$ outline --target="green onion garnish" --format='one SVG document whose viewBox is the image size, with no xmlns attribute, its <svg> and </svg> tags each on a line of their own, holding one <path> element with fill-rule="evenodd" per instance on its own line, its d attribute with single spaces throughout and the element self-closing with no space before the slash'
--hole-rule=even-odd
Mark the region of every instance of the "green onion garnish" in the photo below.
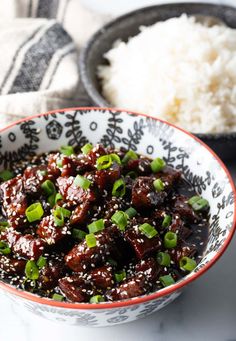
<svg viewBox="0 0 236 341">
<path fill-rule="evenodd" d="M 121 164 L 120 157 L 116 154 L 112 153 L 114 154 L 104 155 L 98 158 L 96 162 L 97 168 L 99 170 L 106 169 L 110 167 L 113 163 L 114 162 L 118 163 L 116 164 Z"/>
<path fill-rule="evenodd" d="M 166 228 L 170 226 L 171 222 L 172 219 L 170 215 L 166 215 L 163 220 L 162 223 L 162 227 Z"/>
<path fill-rule="evenodd" d="M 112 159 L 110 155 L 104 155 L 100 157 L 99 157 L 96 162 L 97 168 L 99 170 L 101 170 L 109 168 L 112 164 Z"/>
<path fill-rule="evenodd" d="M 137 212 L 133 207 L 129 207 L 131 208 L 128 208 L 125 212 L 128 216 L 130 219 L 134 217 L 137 213 Z"/>
<path fill-rule="evenodd" d="M 60 193 L 56 193 L 55 198 L 55 204 L 58 202 L 56 201 L 63 200 L 63 198 L 61 194 Z"/>
<path fill-rule="evenodd" d="M 49 202 L 51 209 L 55 204 L 55 193 L 51 194 L 47 199 L 48 204 Z"/>
<path fill-rule="evenodd" d="M 11 253 L 11 249 L 7 243 L 3 241 L 0 241 L 0 253 L 4 255 L 7 255 Z"/>
<path fill-rule="evenodd" d="M 196 268 L 197 264 L 195 260 L 190 258 L 186 256 L 180 259 L 179 264 L 181 270 L 190 272 L 194 270 Z"/>
<path fill-rule="evenodd" d="M 162 168 L 164 168 L 166 164 L 164 160 L 160 158 L 158 158 L 154 159 L 151 163 L 151 168 L 153 173 L 156 173 L 162 170 L 164 169 Z"/>
<path fill-rule="evenodd" d="M 85 236 L 86 243 L 89 248 L 92 248 L 96 246 L 97 244 L 96 238 L 94 234 L 92 233 L 88 234 Z"/>
<path fill-rule="evenodd" d="M 14 176 L 13 172 L 12 172 L 8 170 L 4 170 L 0 172 L 0 177 L 3 181 L 7 181 L 13 178 Z"/>
<path fill-rule="evenodd" d="M 72 236 L 74 239 L 83 240 L 85 238 L 86 234 L 87 233 L 82 230 L 74 228 L 72 231 Z"/>
<path fill-rule="evenodd" d="M 191 205 L 194 211 L 200 211 L 208 207 L 209 206 L 209 202 L 205 199 L 199 196 L 194 196 L 192 197 L 188 200 L 188 204 Z"/>
<path fill-rule="evenodd" d="M 61 301 L 60 302 L 64 300 L 64 296 L 63 296 L 59 294 L 55 293 L 54 295 L 53 293 L 52 299 L 57 301 Z"/>
<path fill-rule="evenodd" d="M 94 221 L 90 224 L 87 226 L 89 231 L 89 233 L 95 233 L 100 231 L 104 229 L 105 228 L 104 221 L 103 219 L 99 219 L 99 220 Z"/>
<path fill-rule="evenodd" d="M 163 252 L 159 252 L 157 255 L 157 261 L 160 265 L 165 266 L 169 266 L 171 261 L 170 255 L 167 253 Z"/>
<path fill-rule="evenodd" d="M 86 190 L 90 187 L 91 183 L 91 181 L 90 181 L 86 178 L 80 175 L 78 175 L 75 177 L 74 184 L 74 185 L 83 189 Z"/>
<path fill-rule="evenodd" d="M 46 266 L 47 262 L 46 258 L 42 256 L 40 256 L 37 262 L 37 265 L 39 269 L 44 268 L 42 267 Z"/>
<path fill-rule="evenodd" d="M 112 266 L 117 267 L 118 264 L 117 261 L 113 260 L 115 259 L 109 258 L 108 257 L 107 262 Z"/>
<path fill-rule="evenodd" d="M 37 280 L 39 277 L 39 270 L 35 262 L 31 260 L 30 260 L 28 261 L 27 262 L 25 268 L 25 273 L 27 278 L 31 280 Z"/>
<path fill-rule="evenodd" d="M 124 164 L 128 163 L 129 160 L 134 160 L 138 159 L 138 155 L 134 152 L 135 151 L 129 150 L 125 155 L 122 160 L 123 165 Z"/>
<path fill-rule="evenodd" d="M 118 179 L 120 180 L 116 180 L 114 184 L 113 183 L 112 196 L 120 197 L 123 197 L 125 194 L 126 190 L 125 183 L 123 179 Z"/>
<path fill-rule="evenodd" d="M 175 281 L 171 275 L 170 273 L 169 275 L 161 276 L 159 279 L 162 285 L 165 287 L 169 286 L 175 283 Z"/>
<path fill-rule="evenodd" d="M 81 149 L 82 153 L 85 155 L 86 155 L 93 149 L 93 145 L 89 143 L 85 144 Z"/>
<path fill-rule="evenodd" d="M 37 203 L 32 204 L 27 208 L 25 212 L 27 219 L 29 222 L 33 222 L 39 220 L 40 220 L 44 213 L 43 207 L 42 207 L 41 203 L 37 202 Z"/>
<path fill-rule="evenodd" d="M 53 213 L 54 222 L 56 226 L 60 227 L 64 226 L 64 219 L 65 217 L 68 218 L 71 216 L 71 211 L 68 210 L 62 207 L 57 206 Z"/>
<path fill-rule="evenodd" d="M 123 269 L 122 271 L 120 271 L 116 273 L 115 274 L 115 279 L 117 283 L 118 281 L 118 283 L 122 281 L 126 278 L 126 273 Z"/>
<path fill-rule="evenodd" d="M 74 148 L 71 146 L 61 146 L 60 151 L 61 153 L 67 156 L 69 156 L 73 154 L 74 154 Z"/>
<path fill-rule="evenodd" d="M 99 295 L 95 295 L 94 297 L 93 295 L 90 299 L 90 303 L 95 304 L 102 302 L 104 302 L 105 301 L 103 296 Z"/>
<path fill-rule="evenodd" d="M 119 229 L 123 231 L 124 231 L 126 226 L 127 226 L 127 220 L 128 222 L 127 215 L 125 212 L 121 211 L 118 211 L 116 212 L 112 215 L 111 220 L 114 224 L 116 224 Z"/>
<path fill-rule="evenodd" d="M 56 163 L 58 168 L 62 168 L 63 167 L 62 160 L 63 159 L 58 159 Z"/>
<path fill-rule="evenodd" d="M 54 193 L 55 193 L 56 189 L 55 191 L 55 187 L 52 181 L 51 180 L 47 180 L 43 182 L 41 186 L 41 187 L 48 196 L 49 196 Z"/>
<path fill-rule="evenodd" d="M 176 247 L 177 243 L 177 234 L 173 232 L 169 231 L 164 235 L 164 244 L 165 248 L 169 248 L 168 249 Z"/>
<path fill-rule="evenodd" d="M 128 172 L 125 176 L 127 177 L 128 176 L 132 179 L 136 179 L 138 175 L 135 171 L 132 171 Z"/>
<path fill-rule="evenodd" d="M 4 221 L 0 222 L 0 233 L 6 230 L 7 227 L 9 227 L 9 223 L 7 221 Z"/>
<path fill-rule="evenodd" d="M 147 223 L 145 223 L 139 226 L 139 230 L 148 238 L 150 239 L 157 235 L 157 233 L 158 233 L 154 227 Z"/>
<path fill-rule="evenodd" d="M 153 183 L 154 187 L 158 193 L 159 192 L 160 192 L 164 190 L 164 184 L 162 180 L 160 179 L 156 179 Z"/>
</svg>

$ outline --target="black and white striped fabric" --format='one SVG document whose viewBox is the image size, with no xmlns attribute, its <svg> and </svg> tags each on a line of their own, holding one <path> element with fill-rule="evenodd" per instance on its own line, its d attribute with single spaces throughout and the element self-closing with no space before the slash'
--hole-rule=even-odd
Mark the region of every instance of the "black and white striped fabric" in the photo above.
<svg viewBox="0 0 236 341">
<path fill-rule="evenodd" d="M 78 55 L 81 46 L 86 38 L 103 23 L 103 19 L 95 16 L 82 7 L 79 0 L 9 0 L 9 8 L 4 1 L 4 6 L 0 4 L 0 44 L 2 53 L 0 55 L 0 128 L 4 126 L 11 121 L 21 117 L 60 108 L 81 105 L 90 105 L 86 96 L 79 86 Z"/>
</svg>

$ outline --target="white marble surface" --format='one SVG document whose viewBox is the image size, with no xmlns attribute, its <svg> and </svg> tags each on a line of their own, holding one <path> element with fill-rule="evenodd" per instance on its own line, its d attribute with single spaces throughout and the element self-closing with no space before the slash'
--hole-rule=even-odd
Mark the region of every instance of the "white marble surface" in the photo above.
<svg viewBox="0 0 236 341">
<path fill-rule="evenodd" d="M 73 327 L 51 322 L 18 310 L 2 297 L 0 300 L 0 341 L 46 341 L 50 340 L 63 341 L 67 340 L 72 341 L 111 341 L 142 340 L 153 341 L 190 341 L 236 341 L 236 292 L 235 288 L 236 278 L 235 264 L 236 262 L 236 235 L 226 252 L 223 256 L 211 270 L 187 288 L 181 297 L 167 307 L 151 316 L 133 323 L 107 328 L 93 329 L 82 327 Z M 129 10 L 144 4 L 163 3 L 168 1 L 142 0 L 121 0 L 117 1 L 97 0 L 84 0 L 84 2 L 94 8 L 100 3 L 99 7 L 101 11 L 110 12 L 118 14 L 124 11 L 124 6 L 128 6 Z M 203 2 L 212 2 L 236 5 L 236 0 L 214 1 L 207 0 Z M 234 164 L 229 165 L 236 181 L 236 170 L 234 170 Z"/>
<path fill-rule="evenodd" d="M 226 252 L 218 262 L 204 275 L 199 279 L 190 285 L 176 301 L 160 311 L 144 319 L 131 323 L 112 327 L 95 329 L 97 328 L 78 327 L 63 325 L 45 320 L 24 311 L 20 311 L 2 297 L 0 300 L 0 341 L 47 341 L 51 340 L 62 341 L 93 341 L 124 341 L 128 340 L 143 341 L 179 341 L 236 341 L 236 296 L 235 292 L 236 274 L 235 268 L 236 258 L 236 235 Z M 228 165 L 236 181 L 236 163 Z"/>
</svg>

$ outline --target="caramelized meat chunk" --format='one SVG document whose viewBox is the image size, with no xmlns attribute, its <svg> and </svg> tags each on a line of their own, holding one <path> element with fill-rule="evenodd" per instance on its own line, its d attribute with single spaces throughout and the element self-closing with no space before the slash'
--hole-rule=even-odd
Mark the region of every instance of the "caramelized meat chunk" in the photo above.
<svg viewBox="0 0 236 341">
<path fill-rule="evenodd" d="M 137 273 L 143 273 L 146 277 L 148 279 L 153 282 L 154 281 L 156 280 L 161 270 L 161 269 L 157 262 L 154 258 L 150 257 L 152 258 L 145 259 L 136 264 L 135 269 Z"/>
<path fill-rule="evenodd" d="M 49 216 L 45 217 L 44 217 L 38 226 L 37 230 L 37 234 L 48 244 L 51 245 L 56 243 L 63 238 L 68 234 L 69 229 L 67 225 L 60 227 L 56 226 L 52 215 Z"/>
<path fill-rule="evenodd" d="M 175 215 L 172 219 L 171 225 L 169 226 L 169 230 L 177 234 L 180 239 L 186 240 L 192 233 L 192 231 L 184 225 L 184 223 L 181 218 L 177 215 Z"/>
<path fill-rule="evenodd" d="M 51 175 L 56 178 L 56 177 L 60 176 L 61 172 L 60 168 L 59 168 L 57 163 L 60 159 L 60 154 L 58 153 L 52 153 L 54 154 L 49 154 L 47 158 L 48 160 L 47 170 L 49 175 Z"/>
<path fill-rule="evenodd" d="M 107 291 L 106 295 L 107 299 L 111 301 L 127 299 L 143 295 L 144 294 L 150 289 L 150 283 L 147 279 L 144 274 L 138 274 L 128 279 L 123 283 L 115 288 L 111 289 L 112 290 Z"/>
<path fill-rule="evenodd" d="M 163 203 L 167 195 L 165 191 L 163 191 L 159 192 L 155 190 L 153 183 L 154 179 L 150 177 L 138 177 L 135 181 L 132 190 L 132 203 L 136 208 L 141 209 L 154 207 L 159 206 Z"/>
<path fill-rule="evenodd" d="M 66 277 L 59 279 L 59 286 L 61 290 L 68 300 L 74 302 L 84 302 L 88 301 L 90 295 L 91 297 L 93 293 L 91 286 L 85 279 L 78 275 L 75 275 L 70 277 Z"/>
<path fill-rule="evenodd" d="M 194 246 L 183 242 L 181 245 L 179 245 L 177 249 L 172 249 L 170 252 L 171 257 L 173 261 L 177 264 L 179 264 L 180 259 L 185 256 L 191 258 L 196 254 L 197 250 L 198 249 Z"/>
<path fill-rule="evenodd" d="M 73 212 L 70 218 L 70 224 L 74 225 L 77 224 L 84 224 L 88 218 L 90 213 L 90 209 L 92 208 L 92 203 L 88 200 L 86 200 L 86 201 L 78 205 Z"/>
<path fill-rule="evenodd" d="M 189 222 L 193 222 L 197 220 L 198 218 L 191 206 L 188 203 L 189 198 L 185 197 L 187 196 L 180 195 L 175 198 L 173 205 L 173 209 L 174 213 L 178 214 L 181 218 Z"/>
<path fill-rule="evenodd" d="M 171 188 L 180 180 L 181 176 L 181 172 L 175 170 L 171 167 L 167 167 L 167 165 L 161 172 L 157 174 L 157 177 L 161 179 L 165 185 L 165 188 Z"/>
<path fill-rule="evenodd" d="M 39 279 L 40 287 L 44 290 L 49 290 L 57 286 L 58 285 L 58 281 L 63 275 L 65 271 L 64 263 L 63 262 L 55 261 L 50 261 L 49 264 L 42 268 Z"/>
<path fill-rule="evenodd" d="M 126 166 L 125 167 L 125 172 L 128 172 L 126 173 L 133 171 L 139 175 L 146 176 L 151 174 L 151 172 L 150 159 L 146 158 L 141 158 L 139 159 L 133 160 L 129 160 Z"/>
<path fill-rule="evenodd" d="M 125 233 L 125 238 L 130 244 L 134 250 L 136 255 L 138 259 L 141 259 L 153 252 L 161 249 L 161 240 L 159 236 L 157 235 L 150 239 L 148 238 L 143 234 L 139 231 L 138 227 L 133 227 L 128 229 Z"/>
<path fill-rule="evenodd" d="M 11 227 L 15 228 L 19 228 L 24 225 L 25 225 L 26 221 L 25 215 L 25 211 L 27 208 L 27 200 L 26 196 L 24 192 L 23 180 L 20 175 L 12 179 L 1 184 L 0 189 L 1 198 L 2 202 L 2 207 L 4 212 L 7 217 Z"/>
<path fill-rule="evenodd" d="M 67 266 L 76 272 L 85 272 L 99 264 L 104 262 L 106 258 L 110 255 L 114 242 L 114 238 L 108 230 L 104 230 L 99 234 L 96 235 L 97 245 L 91 248 L 88 247 L 85 240 L 79 244 L 74 246 L 74 248 L 66 255 L 65 260 Z"/>
<path fill-rule="evenodd" d="M 114 163 L 112 167 L 107 170 L 100 170 L 96 171 L 95 176 L 95 182 L 99 189 L 100 190 L 108 189 L 111 188 L 115 181 L 119 179 L 121 175 L 121 169 L 119 165 L 115 163 Z"/>
<path fill-rule="evenodd" d="M 92 282 L 97 288 L 106 289 L 111 288 L 114 284 L 112 267 L 110 266 L 105 266 L 105 265 L 92 270 L 91 270 L 87 278 L 87 279 L 92 281 Z"/>
<path fill-rule="evenodd" d="M 41 186 L 44 181 L 48 178 L 47 171 L 47 167 L 46 165 L 43 165 L 39 166 L 35 166 L 27 167 L 24 172 L 23 174 L 23 178 L 24 188 L 25 192 L 31 194 L 31 195 L 36 194 L 42 192 Z"/>
<path fill-rule="evenodd" d="M 7 257 L 2 255 L 0 255 L 0 269 L 1 269 L 5 272 L 11 275 L 23 275 L 24 273 L 26 262 L 25 260 L 20 260 L 12 258 Z"/>
</svg>

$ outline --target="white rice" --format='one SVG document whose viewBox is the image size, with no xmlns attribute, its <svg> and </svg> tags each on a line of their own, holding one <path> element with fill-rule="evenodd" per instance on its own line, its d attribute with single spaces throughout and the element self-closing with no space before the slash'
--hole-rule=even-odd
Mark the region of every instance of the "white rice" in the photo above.
<svg viewBox="0 0 236 341">
<path fill-rule="evenodd" d="M 149 27 L 141 27 L 141 32 L 126 43 L 120 41 L 104 56 L 109 60 L 110 66 L 99 66 L 98 73 L 102 81 L 104 95 L 112 105 L 148 114 L 163 119 L 180 126 L 190 131 L 199 133 L 236 131 L 236 30 L 224 26 L 216 25 L 212 27 L 208 27 L 196 22 L 194 18 L 184 15 L 179 18 L 173 18 L 166 21 L 157 23 Z"/>
</svg>

